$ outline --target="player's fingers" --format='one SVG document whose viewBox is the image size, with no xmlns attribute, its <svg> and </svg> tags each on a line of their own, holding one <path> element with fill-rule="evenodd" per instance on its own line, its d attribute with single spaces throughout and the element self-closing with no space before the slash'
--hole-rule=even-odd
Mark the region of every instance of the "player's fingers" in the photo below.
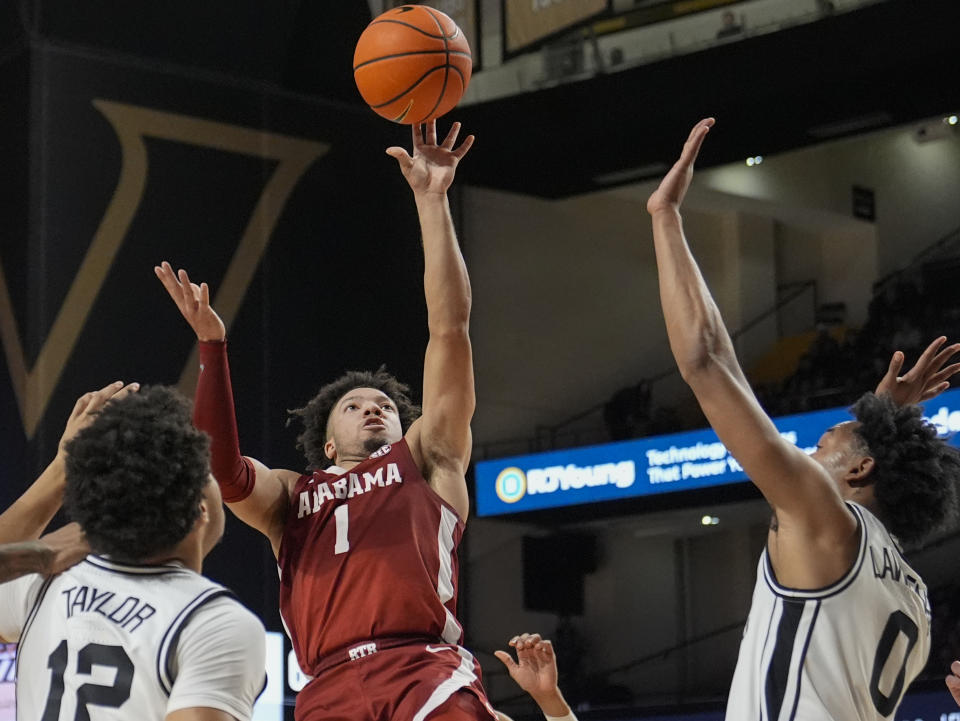
<svg viewBox="0 0 960 721">
<path fill-rule="evenodd" d="M 90 401 L 93 395 L 93 392 L 87 392 L 78 398 L 70 415 L 71 419 L 83 413 Z"/>
<path fill-rule="evenodd" d="M 960 705 L 960 679 L 955 675 L 946 676 L 945 682 L 948 689 L 956 702 Z"/>
<path fill-rule="evenodd" d="M 929 379 L 929 383 L 938 384 L 950 378 L 954 375 L 960 372 L 960 363 L 955 363 L 944 368 L 936 373 Z"/>
<path fill-rule="evenodd" d="M 195 310 L 199 301 L 197 295 L 196 285 L 191 282 L 188 272 L 184 269 L 179 270 L 179 277 L 182 289 L 183 298 L 186 304 L 186 307 Z"/>
<path fill-rule="evenodd" d="M 953 356 L 960 352 L 960 344 L 952 344 L 945 348 L 941 349 L 932 360 L 930 365 L 932 370 L 940 368 Z"/>
<path fill-rule="evenodd" d="M 926 389 L 922 394 L 920 398 L 920 403 L 931 399 L 939 395 L 948 389 L 950 386 L 949 382 L 944 382 L 934 387 Z"/>
<path fill-rule="evenodd" d="M 537 647 L 538 652 L 546 659 L 550 658 L 554 655 L 554 651 L 551 640 L 543 640 Z"/>
<path fill-rule="evenodd" d="M 508 643 L 508 645 L 512 647 L 516 647 L 516 646 L 519 641 L 520 636 L 514 636 Z"/>
<path fill-rule="evenodd" d="M 159 266 L 155 267 L 155 273 L 169 294 L 175 301 L 179 302 L 181 291 L 179 283 L 169 264 L 165 261 Z"/>
<path fill-rule="evenodd" d="M 426 145 L 436 145 L 437 143 L 436 120 L 435 119 L 426 123 Z"/>
<path fill-rule="evenodd" d="M 449 131 L 441 146 L 447 149 L 452 149 L 455 144 L 461 128 L 461 122 L 454 122 Z"/>
<path fill-rule="evenodd" d="M 110 401 L 118 400 L 130 394 L 139 391 L 140 385 L 137 381 L 124 386 L 108 399 Z"/>
<path fill-rule="evenodd" d="M 116 381 L 93 393 L 84 410 L 85 413 L 90 413 L 98 410 L 113 396 L 124 387 L 123 381 Z"/>
<path fill-rule="evenodd" d="M 917 360 L 905 377 L 913 378 L 917 375 L 921 375 L 925 373 L 933 367 L 934 358 L 940 348 L 946 341 L 946 336 L 940 336 L 930 343 Z"/>
<path fill-rule="evenodd" d="M 894 352 L 889 363 L 885 378 L 897 378 L 899 373 L 902 368 L 905 358 L 903 353 L 899 350 Z"/>
<path fill-rule="evenodd" d="M 463 142 L 453 153 L 458 160 L 463 158 L 474 144 L 475 140 L 475 136 L 471 134 L 465 138 Z"/>
<path fill-rule="evenodd" d="M 494 656 L 502 662 L 509 672 L 513 672 L 518 668 L 517 664 L 509 653 L 501 650 L 494 651 Z"/>
<path fill-rule="evenodd" d="M 393 146 L 386 149 L 386 154 L 396 159 L 400 165 L 401 169 L 405 171 L 412 167 L 413 163 L 413 158 L 409 155 L 405 149 L 397 146 Z"/>
<path fill-rule="evenodd" d="M 960 677 L 960 660 L 954 660 L 951 665 L 951 671 L 955 676 Z M 960 678 L 957 679 L 960 680 Z"/>
<path fill-rule="evenodd" d="M 189 289 L 190 282 L 188 274 L 185 269 L 180 269 L 177 273 L 177 278 L 182 300 L 188 301 L 191 295 Z"/>
<path fill-rule="evenodd" d="M 415 151 L 423 145 L 423 128 L 421 124 L 415 124 L 417 123 L 411 125 L 412 130 L 413 148 Z"/>
<path fill-rule="evenodd" d="M 696 158 L 702 145 L 704 139 L 708 132 L 715 122 L 714 118 L 706 118 L 698 123 L 692 130 L 684 146 L 681 159 L 687 166 L 692 165 Z"/>
</svg>

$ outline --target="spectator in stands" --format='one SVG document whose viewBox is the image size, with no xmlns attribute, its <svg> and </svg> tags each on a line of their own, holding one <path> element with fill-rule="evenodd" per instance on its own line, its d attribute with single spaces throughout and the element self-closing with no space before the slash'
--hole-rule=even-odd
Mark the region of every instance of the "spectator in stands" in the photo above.
<svg viewBox="0 0 960 721">
<path fill-rule="evenodd" d="M 717 39 L 724 39 L 736 36 L 742 34 L 743 30 L 743 25 L 737 22 L 736 17 L 732 11 L 727 10 L 722 13 L 721 20 L 721 27 L 716 34 Z"/>
</svg>

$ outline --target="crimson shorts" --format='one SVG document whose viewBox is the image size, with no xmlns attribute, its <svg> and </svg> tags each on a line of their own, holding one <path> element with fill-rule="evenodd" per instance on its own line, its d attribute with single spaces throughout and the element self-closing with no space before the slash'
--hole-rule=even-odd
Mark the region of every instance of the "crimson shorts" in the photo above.
<svg viewBox="0 0 960 721">
<path fill-rule="evenodd" d="M 496 715 L 483 690 L 480 667 L 469 652 L 457 645 L 416 643 L 380 648 L 375 641 L 346 650 L 344 660 L 321 671 L 298 695 L 295 711 L 295 721 L 496 721 Z"/>
</svg>

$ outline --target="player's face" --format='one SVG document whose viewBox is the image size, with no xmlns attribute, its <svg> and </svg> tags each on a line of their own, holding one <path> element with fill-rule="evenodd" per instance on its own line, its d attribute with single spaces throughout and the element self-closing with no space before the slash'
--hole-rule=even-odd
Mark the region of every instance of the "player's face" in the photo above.
<svg viewBox="0 0 960 721">
<path fill-rule="evenodd" d="M 331 414 L 329 423 L 330 433 L 337 457 L 362 457 L 370 454 L 386 444 L 395 443 L 402 438 L 402 428 L 396 404 L 383 392 L 372 388 L 358 388 L 350 391 L 338 401 Z"/>
<path fill-rule="evenodd" d="M 225 526 L 225 516 L 221 494 L 217 483 L 211 474 L 202 494 L 203 501 L 209 518 L 205 531 L 203 543 L 204 555 L 205 557 L 222 538 Z"/>
<path fill-rule="evenodd" d="M 849 495 L 850 487 L 845 479 L 852 468 L 857 467 L 862 457 L 854 433 L 856 422 L 848 421 L 837 425 L 827 430 L 820 438 L 815 451 L 810 455 L 821 464 L 835 481 L 844 497 Z"/>
</svg>

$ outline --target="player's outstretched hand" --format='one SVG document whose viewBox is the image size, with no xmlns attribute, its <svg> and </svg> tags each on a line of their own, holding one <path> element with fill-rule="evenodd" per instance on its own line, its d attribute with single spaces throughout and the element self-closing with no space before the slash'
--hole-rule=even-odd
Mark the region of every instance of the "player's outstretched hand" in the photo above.
<svg viewBox="0 0 960 721">
<path fill-rule="evenodd" d="M 54 575 L 62 572 L 82 561 L 91 550 L 86 540 L 85 534 L 77 523 L 71 523 L 59 529 L 40 538 L 39 543 L 46 547 L 47 552 L 45 561 L 44 575 Z"/>
<path fill-rule="evenodd" d="M 65 445 L 83 428 L 90 424 L 96 414 L 108 401 L 121 398 L 129 393 L 139 391 L 139 383 L 125 384 L 121 381 L 117 381 L 106 386 L 100 390 L 86 393 L 77 400 L 66 425 L 60 440 L 58 453 L 62 455 L 65 451 Z"/>
<path fill-rule="evenodd" d="M 945 678 L 946 684 L 951 694 L 960 707 L 960 661 L 954 661 L 951 665 L 951 674 Z"/>
<path fill-rule="evenodd" d="M 210 305 L 209 286 L 205 283 L 192 283 L 186 270 L 180 269 L 176 274 L 168 262 L 164 261 L 154 268 L 156 274 L 184 317 L 201 341 L 221 341 L 225 339 L 225 325 L 219 316 Z"/>
<path fill-rule="evenodd" d="M 559 695 L 557 663 L 551 641 L 542 639 L 540 635 L 524 633 L 511 639 L 508 644 L 516 649 L 517 661 L 506 651 L 498 650 L 493 653 L 505 666 L 511 678 L 541 706 L 555 695 Z"/>
<path fill-rule="evenodd" d="M 706 135 L 716 122 L 713 118 L 705 118 L 695 125 L 684 145 L 681 156 L 663 179 L 657 189 L 649 198 L 647 202 L 647 210 L 652 215 L 665 210 L 677 212 L 690 185 L 693 175 L 693 166 Z"/>
<path fill-rule="evenodd" d="M 932 399 L 950 387 L 948 379 L 960 370 L 960 363 L 945 364 L 960 351 L 960 342 L 944 346 L 947 339 L 944 335 L 933 341 L 925 350 L 912 368 L 902 376 L 899 375 L 905 360 L 903 352 L 897 351 L 893 354 L 887 371 L 875 390 L 876 395 L 883 393 L 888 395 L 900 406 L 917 403 Z"/>
<path fill-rule="evenodd" d="M 412 125 L 413 147 L 411 156 L 403 147 L 395 146 L 387 148 L 386 153 L 398 161 L 401 171 L 415 194 L 445 194 L 453 181 L 458 164 L 474 144 L 475 136 L 469 135 L 458 147 L 454 148 L 461 128 L 460 122 L 454 122 L 444 141 L 438 144 L 436 124 L 435 120 L 421 126 L 416 124 Z"/>
</svg>

